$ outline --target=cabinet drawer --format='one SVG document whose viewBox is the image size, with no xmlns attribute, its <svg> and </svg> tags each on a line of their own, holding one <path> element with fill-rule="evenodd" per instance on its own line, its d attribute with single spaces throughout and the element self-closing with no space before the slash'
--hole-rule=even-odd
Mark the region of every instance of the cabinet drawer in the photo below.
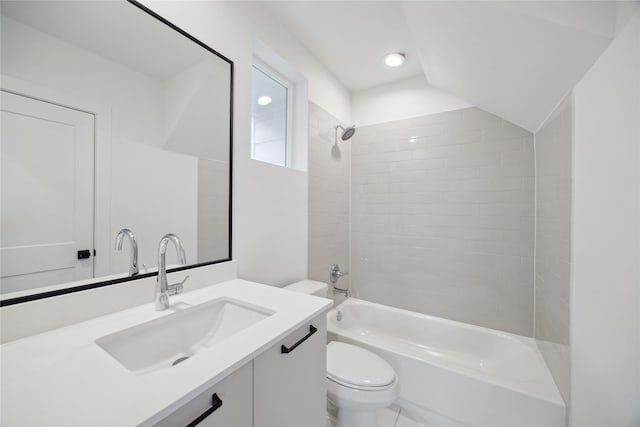
<svg viewBox="0 0 640 427">
<path fill-rule="evenodd" d="M 253 423 L 253 399 L 252 386 L 253 376 L 252 361 L 245 365 L 198 396 L 156 424 L 159 427 L 180 427 L 192 425 L 196 422 L 198 427 L 251 427 Z M 215 393 L 216 397 L 212 397 Z"/>
</svg>

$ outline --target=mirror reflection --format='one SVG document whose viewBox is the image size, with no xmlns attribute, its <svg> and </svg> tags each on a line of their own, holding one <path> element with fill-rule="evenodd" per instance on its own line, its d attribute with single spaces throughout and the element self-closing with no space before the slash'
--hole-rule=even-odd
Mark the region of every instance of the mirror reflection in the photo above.
<svg viewBox="0 0 640 427">
<path fill-rule="evenodd" d="M 229 259 L 230 141 L 231 63 L 132 4 L 124 1 L 2 1 L 1 6 L 1 209 L 0 213 L 1 293 L 35 292 L 49 286 L 98 278 L 111 279 L 153 272 L 157 268 L 158 242 L 167 232 L 177 234 L 185 247 L 187 265 Z M 167 267 L 179 265 L 175 253 L 167 253 Z"/>
</svg>

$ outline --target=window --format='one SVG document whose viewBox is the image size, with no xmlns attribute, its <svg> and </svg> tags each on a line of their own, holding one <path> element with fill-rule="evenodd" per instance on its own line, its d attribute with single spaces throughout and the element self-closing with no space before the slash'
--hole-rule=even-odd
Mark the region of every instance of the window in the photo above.
<svg viewBox="0 0 640 427">
<path fill-rule="evenodd" d="M 253 87 L 252 92 L 252 159 L 262 161 L 285 167 L 292 167 L 292 161 L 291 157 L 292 151 L 292 107 L 293 85 L 264 64 L 260 64 L 256 62 L 253 67 L 252 74 Z"/>
<path fill-rule="evenodd" d="M 308 160 L 308 91 L 306 78 L 286 61 L 263 43 L 256 39 L 254 43 L 254 59 L 252 71 L 252 103 L 251 158 L 283 167 L 306 171 Z"/>
</svg>

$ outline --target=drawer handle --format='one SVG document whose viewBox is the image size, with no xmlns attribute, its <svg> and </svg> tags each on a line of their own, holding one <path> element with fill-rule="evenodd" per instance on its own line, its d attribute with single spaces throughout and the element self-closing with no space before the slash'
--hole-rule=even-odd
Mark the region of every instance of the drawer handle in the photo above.
<svg viewBox="0 0 640 427">
<path fill-rule="evenodd" d="M 317 332 L 317 328 L 312 325 L 310 325 L 309 329 L 309 333 L 306 335 L 292 346 L 288 348 L 284 345 L 281 345 L 281 353 L 287 354 L 291 352 L 297 347 L 310 337 L 315 333 Z"/>
<path fill-rule="evenodd" d="M 186 427 L 194 427 L 197 425 L 218 409 L 222 406 L 223 402 L 218 396 L 216 392 L 212 396 L 212 400 L 211 407 L 203 413 L 190 423 Z"/>
</svg>

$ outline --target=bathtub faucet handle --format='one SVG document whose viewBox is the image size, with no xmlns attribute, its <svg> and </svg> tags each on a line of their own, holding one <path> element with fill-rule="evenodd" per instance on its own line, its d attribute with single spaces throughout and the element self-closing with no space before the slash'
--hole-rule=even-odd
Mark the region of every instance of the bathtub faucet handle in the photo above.
<svg viewBox="0 0 640 427">
<path fill-rule="evenodd" d="M 340 266 L 337 264 L 333 264 L 329 270 L 329 279 L 334 285 L 338 283 L 338 279 L 345 276 L 349 274 L 348 272 L 344 271 L 340 271 Z"/>
<path fill-rule="evenodd" d="M 330 269 L 330 280 L 332 284 L 336 284 L 340 278 L 348 275 L 348 272 L 344 272 L 340 271 L 340 268 L 338 264 L 333 264 Z"/>
</svg>

